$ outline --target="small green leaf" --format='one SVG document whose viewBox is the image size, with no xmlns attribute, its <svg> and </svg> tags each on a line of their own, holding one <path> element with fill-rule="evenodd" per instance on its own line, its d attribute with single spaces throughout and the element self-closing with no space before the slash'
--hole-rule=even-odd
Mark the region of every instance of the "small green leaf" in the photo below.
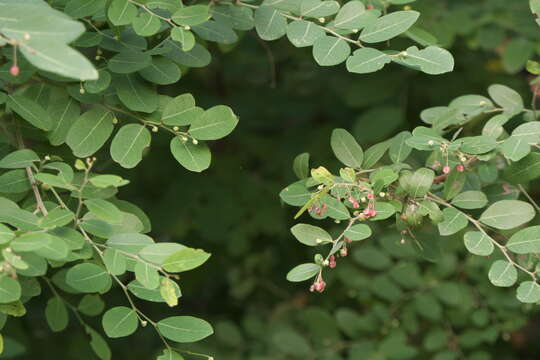
<svg viewBox="0 0 540 360">
<path fill-rule="evenodd" d="M 320 272 L 321 268 L 320 266 L 314 263 L 306 263 L 297 266 L 290 270 L 286 277 L 288 281 L 295 282 L 299 282 L 307 280 L 312 278 Z"/>
<path fill-rule="evenodd" d="M 202 172 L 210 166 L 211 160 L 211 154 L 209 148 L 205 143 L 200 142 L 196 145 L 190 140 L 183 141 L 178 135 L 171 140 L 170 149 L 174 157 L 182 166 L 191 171 L 198 172 Z"/>
<path fill-rule="evenodd" d="M 168 305 L 171 307 L 178 305 L 178 298 L 174 282 L 170 279 L 165 277 L 161 280 L 160 293 L 161 295 Z"/>
<path fill-rule="evenodd" d="M 116 338 L 128 336 L 132 334 L 137 330 L 138 324 L 138 319 L 134 310 L 123 306 L 119 306 L 110 309 L 103 315 L 102 322 L 103 329 L 108 337 L 112 338 Z"/>
<path fill-rule="evenodd" d="M 296 175 L 300 180 L 305 179 L 309 177 L 309 160 L 310 156 L 309 153 L 302 153 L 295 157 L 294 161 L 293 162 L 293 170 Z"/>
<path fill-rule="evenodd" d="M 111 280 L 106 270 L 96 264 L 88 263 L 81 263 L 83 264 L 78 264 L 69 269 L 66 275 L 66 281 L 68 285 L 81 292 L 86 293 L 99 292 L 109 287 L 111 283 Z"/>
<path fill-rule="evenodd" d="M 479 220 L 486 225 L 499 229 L 505 230 L 514 228 L 524 224 L 533 219 L 535 215 L 535 210 L 529 203 L 517 200 L 500 200 L 492 205 L 483 212 Z"/>
<path fill-rule="evenodd" d="M 134 111 L 138 111 L 146 113 L 153 113 L 158 107 L 159 98 L 155 88 L 152 84 L 142 80 L 135 74 L 124 74 L 122 75 L 115 75 L 113 78 L 113 84 L 116 89 L 118 97 L 127 108 Z M 151 64 L 148 63 L 145 67 Z"/>
<path fill-rule="evenodd" d="M 151 65 L 152 61 L 152 57 L 146 53 L 138 51 L 127 49 L 115 55 L 108 61 L 107 65 L 109 70 L 114 73 L 123 74 L 127 74 L 136 72 L 145 68 Z"/>
<path fill-rule="evenodd" d="M 108 271 L 113 275 L 121 275 L 125 273 L 127 268 L 126 256 L 121 253 L 121 252 L 113 248 L 109 248 L 104 251 L 103 257 L 103 261 Z"/>
<path fill-rule="evenodd" d="M 523 100 L 519 94 L 514 90 L 504 85 L 496 84 L 492 85 L 488 88 L 488 92 L 492 99 L 499 105 L 504 108 L 506 113 L 515 114 L 521 112 L 524 108 Z"/>
<path fill-rule="evenodd" d="M 320 0 L 302 0 L 300 6 L 300 14 L 304 17 L 310 17 L 314 18 L 325 17 L 330 16 L 336 14 L 339 10 L 340 6 L 337 1 L 327 0 L 324 1 Z"/>
<path fill-rule="evenodd" d="M 540 253 L 540 226 L 532 226 L 521 230 L 512 235 L 506 245 L 509 250 L 517 254 L 535 254 Z"/>
<path fill-rule="evenodd" d="M 165 57 L 158 56 L 154 56 L 150 65 L 147 67 L 139 71 L 139 74 L 146 80 L 150 82 L 154 83 L 158 85 L 166 85 L 173 84 L 179 81 L 181 77 L 181 71 L 178 65 L 171 60 Z"/>
<path fill-rule="evenodd" d="M 255 10 L 254 18 L 255 26 L 257 33 L 262 40 L 270 41 L 278 39 L 285 35 L 287 31 L 287 22 L 286 18 L 282 15 L 275 9 L 268 6 L 261 6 Z"/>
<path fill-rule="evenodd" d="M 212 326 L 207 322 L 201 319 L 189 316 L 174 316 L 162 320 L 157 323 L 157 327 L 165 337 L 173 341 L 181 343 L 187 343 L 201 340 L 214 333 L 213 332 Z"/>
<path fill-rule="evenodd" d="M 69 318 L 66 306 L 61 298 L 56 296 L 48 300 L 45 310 L 45 315 L 47 322 L 49 326 L 53 332 L 59 332 L 64 330 L 67 326 L 69 322 Z"/>
<path fill-rule="evenodd" d="M 407 31 L 417 20 L 420 14 L 418 11 L 396 11 L 380 18 L 368 24 L 363 30 L 360 36 L 359 40 L 366 43 L 373 43 L 386 41 Z"/>
<path fill-rule="evenodd" d="M 21 287 L 18 281 L 4 274 L 0 279 L 0 304 L 4 304 L 14 302 L 18 300 L 21 296 Z"/>
<path fill-rule="evenodd" d="M 332 66 L 337 65 L 345 61 L 349 57 L 351 50 L 349 44 L 343 39 L 332 36 L 322 36 L 315 41 L 313 45 L 313 55 L 317 63 L 321 66 Z"/>
<path fill-rule="evenodd" d="M 159 286 L 160 282 L 159 274 L 155 268 L 146 263 L 138 261 L 135 266 L 134 270 L 136 278 L 136 280 L 140 283 L 145 287 L 149 289 L 155 289 Z"/>
<path fill-rule="evenodd" d="M 377 71 L 383 68 L 387 64 L 391 62 L 390 56 L 376 49 L 372 48 L 365 47 L 354 51 L 352 55 L 347 59 L 346 64 L 347 70 L 352 73 L 356 73 L 361 74 L 369 73 Z"/>
<path fill-rule="evenodd" d="M 523 281 L 519 286 L 517 290 L 516 296 L 518 300 L 524 303 L 537 303 L 540 299 L 540 285 L 533 281 Z"/>
<path fill-rule="evenodd" d="M 7 155 L 0 160 L 0 168 L 12 169 L 23 168 L 32 166 L 34 162 L 39 162 L 40 160 L 36 153 L 29 149 L 22 149 L 13 152 Z"/>
<path fill-rule="evenodd" d="M 172 20 L 176 23 L 180 25 L 187 26 L 192 26 L 204 23 L 210 18 L 209 9 L 209 5 L 195 5 L 191 6 L 186 6 L 181 8 L 175 12 L 172 16 Z"/>
<path fill-rule="evenodd" d="M 96 107 L 80 116 L 72 126 L 67 135 L 66 142 L 73 151 L 73 154 L 78 157 L 86 157 L 92 155 L 104 145 L 113 131 L 113 126 L 114 115 L 110 112 L 100 107 Z"/>
<path fill-rule="evenodd" d="M 484 193 L 480 191 L 466 191 L 461 193 L 454 197 L 451 203 L 457 207 L 464 209 L 476 209 L 484 207 L 488 203 L 488 199 Z"/>
<path fill-rule="evenodd" d="M 332 239 L 331 235 L 321 228 L 312 225 L 306 224 L 297 224 L 291 228 L 291 232 L 296 238 L 300 242 L 306 245 L 311 246 L 315 246 L 327 243 L 331 243 Z"/>
<path fill-rule="evenodd" d="M 178 96 L 173 99 L 166 105 L 162 115 L 162 122 L 167 125 L 176 126 L 182 126 L 189 125 L 200 117 L 204 111 L 202 108 L 195 106 L 195 100 L 192 94 L 187 93 Z"/>
<path fill-rule="evenodd" d="M 110 150 L 111 156 L 113 160 L 125 168 L 134 168 L 142 159 L 143 153 L 146 148 L 150 146 L 151 140 L 151 133 L 145 126 L 138 124 L 127 124 L 120 129 L 113 139 Z"/>
<path fill-rule="evenodd" d="M 473 254 L 481 256 L 487 256 L 491 255 L 494 249 L 493 241 L 489 236 L 484 233 L 477 231 L 470 231 L 464 234 L 464 243 L 468 251 Z"/>
<path fill-rule="evenodd" d="M 345 232 L 344 236 L 354 241 L 364 240 L 372 235 L 372 231 L 370 227 L 368 225 L 364 224 L 358 224 L 354 225 L 346 231 Z"/>
<path fill-rule="evenodd" d="M 137 35 L 147 37 L 151 36 L 155 34 L 160 30 L 161 26 L 161 22 L 159 18 L 153 14 L 146 11 L 142 11 L 137 17 L 133 19 L 132 23 L 133 29 Z"/>
<path fill-rule="evenodd" d="M 192 122 L 188 133 L 195 138 L 201 140 L 216 140 L 224 137 L 231 133 L 238 123 L 238 119 L 230 107 L 222 105 L 218 105 L 207 110 L 200 116 Z"/>
<path fill-rule="evenodd" d="M 113 25 L 118 26 L 124 25 L 128 25 L 134 20 L 137 15 L 138 11 L 136 6 L 127 0 L 113 0 L 109 7 L 107 13 L 109 19 Z"/>
<path fill-rule="evenodd" d="M 320 38 L 325 35 L 324 30 L 318 25 L 312 22 L 303 20 L 295 20 L 288 24 L 287 29 L 287 37 L 292 44 L 296 47 L 305 47 L 312 46 L 316 40 Z"/>
<path fill-rule="evenodd" d="M 195 268 L 203 264 L 210 258 L 211 254 L 207 253 L 200 249 L 195 249 L 187 247 L 174 253 L 165 259 L 162 266 L 166 271 L 173 272 L 182 272 L 190 270 Z"/>
<path fill-rule="evenodd" d="M 7 104 L 15 113 L 34 126 L 38 128 L 46 131 L 50 130 L 53 124 L 51 119 L 48 114 L 42 106 L 27 97 L 23 95 L 12 95 L 8 95 Z"/>
<path fill-rule="evenodd" d="M 106 200 L 100 199 L 89 199 L 84 201 L 85 206 L 87 207 L 90 212 L 98 218 L 111 223 L 118 223 L 122 221 L 123 217 L 122 212 L 113 204 Z"/>
<path fill-rule="evenodd" d="M 406 140 L 413 136 L 409 131 L 403 131 L 396 135 L 390 142 L 389 155 L 393 163 L 400 163 L 407 159 L 413 149 L 410 146 L 406 144 Z"/>
<path fill-rule="evenodd" d="M 354 168 L 361 168 L 364 157 L 363 151 L 360 145 L 356 141 L 352 135 L 347 131 L 343 129 L 336 129 L 332 132 L 331 141 L 331 147 L 335 155 L 341 162 L 347 166 Z"/>
<path fill-rule="evenodd" d="M 509 287 L 515 284 L 518 275 L 516 269 L 513 264 L 505 260 L 496 260 L 491 266 L 488 275 L 489 279 L 494 286 L 505 287 Z"/>
<path fill-rule="evenodd" d="M 454 68 L 454 59 L 450 52 L 442 48 L 435 46 L 429 46 L 424 49 L 419 50 L 415 45 L 406 50 L 407 55 L 400 59 L 402 61 L 406 64 L 414 67 L 418 67 L 420 71 L 428 74 L 435 75 L 446 73 L 452 71 Z"/>
<path fill-rule="evenodd" d="M 443 211 L 444 220 L 437 225 L 439 232 L 441 236 L 447 236 L 452 235 L 456 233 L 465 228 L 468 224 L 468 220 L 465 215 L 461 212 L 453 208 L 445 208 Z"/>
</svg>

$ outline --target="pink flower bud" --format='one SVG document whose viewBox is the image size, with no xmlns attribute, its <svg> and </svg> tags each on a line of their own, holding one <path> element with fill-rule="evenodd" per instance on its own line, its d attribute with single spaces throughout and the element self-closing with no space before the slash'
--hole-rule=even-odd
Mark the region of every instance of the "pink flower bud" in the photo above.
<svg viewBox="0 0 540 360">
<path fill-rule="evenodd" d="M 10 74 L 13 76 L 18 76 L 20 72 L 20 70 L 18 66 L 16 65 L 12 65 L 10 69 Z"/>
<path fill-rule="evenodd" d="M 367 196 L 368 199 L 371 200 L 374 198 L 374 194 L 373 193 L 369 193 Z"/>
<path fill-rule="evenodd" d="M 450 168 L 449 166 L 445 166 L 444 168 L 443 166 L 443 172 L 444 174 L 448 174 L 450 172 Z"/>
<path fill-rule="evenodd" d="M 345 244 L 346 243 L 351 243 L 352 241 L 350 238 L 346 237 L 344 237 Z"/>
<path fill-rule="evenodd" d="M 360 207 L 359 203 L 355 201 L 353 204 L 353 208 L 358 209 Z"/>
<path fill-rule="evenodd" d="M 322 207 L 323 210 L 326 210 L 328 208 L 327 204 L 323 204 Z"/>
<path fill-rule="evenodd" d="M 340 249 L 340 256 L 342 257 L 346 257 L 348 254 L 348 249 L 345 247 L 344 247 Z"/>
<path fill-rule="evenodd" d="M 373 217 L 377 215 L 377 211 L 375 209 L 371 209 L 370 211 L 370 215 L 368 216 Z"/>
<path fill-rule="evenodd" d="M 368 4 L 367 7 L 368 10 L 372 9 L 375 7 L 371 4 Z"/>
<path fill-rule="evenodd" d="M 320 293 L 322 293 L 324 290 L 326 286 L 326 282 L 325 284 L 324 280 L 321 279 L 315 283 L 314 286 L 314 290 Z"/>
<path fill-rule="evenodd" d="M 464 170 L 464 166 L 462 164 L 458 164 L 456 167 L 456 170 L 459 172 L 463 172 Z"/>
<path fill-rule="evenodd" d="M 367 217 L 369 217 L 371 212 L 372 211 L 368 208 L 367 208 L 363 210 L 363 214 Z"/>
</svg>

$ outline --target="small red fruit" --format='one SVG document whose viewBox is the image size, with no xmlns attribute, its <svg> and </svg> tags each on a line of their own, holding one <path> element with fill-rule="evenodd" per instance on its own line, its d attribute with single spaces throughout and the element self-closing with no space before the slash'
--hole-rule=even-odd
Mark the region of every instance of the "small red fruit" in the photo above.
<svg viewBox="0 0 540 360">
<path fill-rule="evenodd" d="M 20 70 L 18 66 L 16 65 L 12 65 L 10 69 L 10 74 L 13 76 L 18 76 L 20 72 Z"/>
<path fill-rule="evenodd" d="M 326 286 L 326 282 L 325 284 L 324 280 L 321 279 L 315 283 L 314 286 L 314 290 L 320 293 L 322 293 L 324 290 Z"/>
<path fill-rule="evenodd" d="M 456 170 L 459 172 L 463 172 L 464 170 L 464 166 L 462 164 L 458 164 L 456 167 Z"/>
<path fill-rule="evenodd" d="M 448 174 L 450 172 L 450 168 L 449 166 L 445 166 L 444 168 L 443 166 L 443 172 L 444 174 Z"/>
</svg>

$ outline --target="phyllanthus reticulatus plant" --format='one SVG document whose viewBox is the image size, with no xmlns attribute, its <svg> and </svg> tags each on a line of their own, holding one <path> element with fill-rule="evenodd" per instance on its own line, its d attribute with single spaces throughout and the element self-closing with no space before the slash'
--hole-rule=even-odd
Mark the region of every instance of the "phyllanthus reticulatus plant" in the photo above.
<svg viewBox="0 0 540 360">
<path fill-rule="evenodd" d="M 287 204 L 301 207 L 295 218 L 307 213 L 315 220 L 333 219 L 338 224 L 344 223 L 333 235 L 322 228 L 305 223 L 294 225 L 291 231 L 298 241 L 308 246 L 326 246 L 330 248 L 326 255 L 316 254 L 313 262 L 299 265 L 291 270 L 286 277 L 291 281 L 303 281 L 312 279 L 311 291 L 323 292 L 326 288 L 325 271 L 335 268 L 341 258 L 346 257 L 352 243 L 367 239 L 372 233 L 371 227 L 381 221 L 401 234 L 401 243 L 412 242 L 420 253 L 427 255 L 434 246 L 442 248 L 452 235 L 462 237 L 467 250 L 474 255 L 489 256 L 494 259 L 487 275 L 494 286 L 510 287 L 519 281 L 517 297 L 521 302 L 532 303 L 540 301 L 540 287 L 538 283 L 538 260 L 540 252 L 540 226 L 533 220 L 540 208 L 527 191 L 528 184 L 540 176 L 540 122 L 534 109 L 526 109 L 520 94 L 503 85 L 491 85 L 488 90 L 490 98 L 479 95 L 467 95 L 456 98 L 447 106 L 439 106 L 424 110 L 419 116 L 426 125 L 416 127 L 412 132 L 403 131 L 386 141 L 374 145 L 364 151 L 351 134 L 343 129 L 335 129 L 331 136 L 331 147 L 337 159 L 346 166 L 334 174 L 323 166 L 309 170 L 309 154 L 303 153 L 294 160 L 294 170 L 300 180 L 286 187 L 279 196 Z M 430 232 L 433 227 L 437 229 L 428 240 L 419 238 L 416 234 Z"/>
</svg>

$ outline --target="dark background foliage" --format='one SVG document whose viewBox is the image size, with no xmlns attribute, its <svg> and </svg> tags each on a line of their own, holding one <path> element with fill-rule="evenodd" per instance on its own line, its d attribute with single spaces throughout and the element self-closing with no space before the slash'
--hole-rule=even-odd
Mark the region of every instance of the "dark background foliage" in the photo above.
<svg viewBox="0 0 540 360">
<path fill-rule="evenodd" d="M 484 261 L 465 255 L 460 237 L 439 238 L 434 234 L 430 240 L 445 249 L 435 261 L 415 260 L 421 274 L 421 281 L 396 292 L 379 278 L 397 272 L 408 255 L 409 243 L 397 248 L 398 232 L 384 224 L 347 259 L 340 260 L 325 294 L 309 294 L 306 284 L 290 284 L 284 279 L 288 269 L 306 260 L 306 248 L 298 245 L 289 232 L 294 210 L 279 203 L 279 191 L 294 180 L 290 164 L 296 155 L 307 150 L 312 155 L 312 164 L 339 168 L 330 151 L 329 138 L 332 128 L 341 127 L 350 130 L 364 147 L 419 124 L 419 111 L 430 106 L 445 105 L 460 94 L 484 94 L 489 83 L 502 83 L 516 88 L 527 100 L 529 96 L 526 72 L 509 73 L 503 66 L 505 43 L 516 37 L 538 41 L 538 30 L 529 14 L 526 1 L 449 1 L 424 0 L 414 4 L 422 13 L 422 25 L 432 30 L 451 51 L 457 63 L 454 72 L 440 76 L 431 76 L 392 65 L 373 75 L 352 75 L 341 67 L 321 68 L 314 63 L 310 50 L 293 48 L 285 39 L 263 44 L 251 31 L 233 48 L 212 48 L 213 64 L 200 70 L 191 69 L 179 83 L 163 90 L 171 95 L 190 91 L 204 108 L 227 103 L 240 117 L 239 126 L 229 137 L 213 144 L 213 166 L 202 175 L 185 171 L 168 155 L 168 136 L 156 137 L 144 161 L 135 169 L 127 171 L 105 160 L 108 154 L 98 155 L 98 169 L 117 172 L 132 182 L 119 193 L 144 209 L 151 219 L 155 240 L 176 241 L 213 253 L 207 264 L 180 277 L 183 294 L 180 307 L 169 310 L 166 305 L 144 304 L 146 312 L 156 317 L 179 313 L 200 316 L 215 324 L 216 336 L 186 348 L 224 360 L 309 359 L 503 359 L 536 359 L 540 354 L 538 340 L 539 317 L 532 307 L 518 304 L 510 290 L 494 288 L 487 282 Z M 83 332 L 74 321 L 66 332 L 51 335 L 43 315 L 44 297 L 34 299 L 28 317 L 9 323 L 6 332 L 28 346 L 30 352 L 20 359 L 94 359 Z M 145 329 L 128 338 L 110 341 L 115 359 L 151 359 L 161 346 L 152 329 Z M 438 281 L 461 284 L 468 295 L 453 301 L 437 293 Z M 390 265 L 362 265 L 362 248 L 369 252 L 376 248 Z M 396 320 L 415 307 L 428 314 L 417 318 L 418 331 L 410 331 L 410 322 Z M 434 351 L 425 338 L 440 331 L 450 339 Z M 438 295 L 437 305 L 414 300 L 418 294 Z M 124 303 L 119 290 L 105 296 L 112 306 Z M 411 332 L 407 346 L 399 331 Z M 531 194 L 540 195 L 537 187 L 532 187 Z M 363 315 L 354 319 L 347 311 Z"/>
</svg>

